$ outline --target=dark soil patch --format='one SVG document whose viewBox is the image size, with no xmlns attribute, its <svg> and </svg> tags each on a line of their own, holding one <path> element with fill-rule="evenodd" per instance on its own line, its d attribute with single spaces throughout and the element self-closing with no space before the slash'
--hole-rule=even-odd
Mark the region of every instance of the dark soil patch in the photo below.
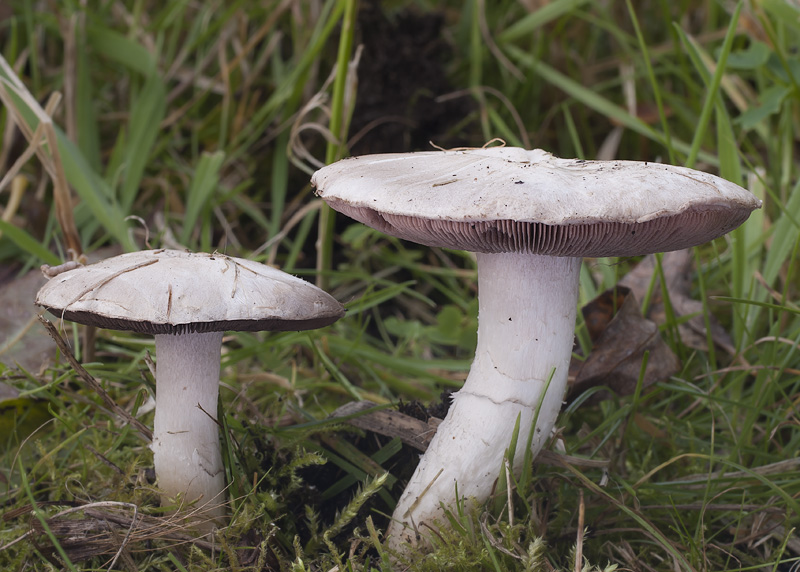
<svg viewBox="0 0 800 572">
<path fill-rule="evenodd" d="M 418 12 L 410 8 L 388 17 L 377 0 L 362 3 L 358 19 L 359 41 L 364 47 L 358 71 L 359 80 L 356 103 L 350 131 L 354 141 L 351 150 L 353 155 L 376 153 L 433 150 L 429 142 L 445 148 L 467 145 L 467 141 L 456 127 L 473 108 L 469 98 L 458 98 L 438 103 L 435 98 L 454 91 L 447 78 L 445 62 L 452 59 L 452 49 L 442 36 L 443 14 L 436 12 Z"/>
</svg>

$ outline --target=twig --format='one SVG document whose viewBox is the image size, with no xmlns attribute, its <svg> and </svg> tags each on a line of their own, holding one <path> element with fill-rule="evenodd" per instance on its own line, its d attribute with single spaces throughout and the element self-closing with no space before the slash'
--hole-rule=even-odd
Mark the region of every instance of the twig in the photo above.
<svg viewBox="0 0 800 572">
<path fill-rule="evenodd" d="M 384 409 L 382 405 L 366 400 L 356 402 L 351 402 L 336 409 L 329 417 L 333 418 L 342 417 L 344 421 L 356 427 L 390 437 L 399 437 L 402 442 L 424 452 L 427 448 L 436 430 L 437 424 L 423 421 L 397 411 Z"/>
<path fill-rule="evenodd" d="M 152 440 L 152 431 L 123 408 L 118 405 L 87 370 L 79 363 L 70 349 L 67 343 L 52 323 L 40 315 L 38 319 L 45 327 L 51 337 L 55 342 L 64 356 L 78 375 L 93 391 L 99 395 L 107 407 L 140 432 L 148 441 Z"/>
<path fill-rule="evenodd" d="M 509 528 L 513 528 L 514 524 L 514 516 L 512 478 L 511 479 L 512 469 L 507 456 L 504 460 L 505 466 L 506 488 L 508 511 Z"/>
</svg>

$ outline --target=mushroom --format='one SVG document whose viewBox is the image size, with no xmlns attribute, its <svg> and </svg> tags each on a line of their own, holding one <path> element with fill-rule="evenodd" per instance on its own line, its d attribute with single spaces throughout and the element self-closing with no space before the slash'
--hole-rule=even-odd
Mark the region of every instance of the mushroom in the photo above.
<svg viewBox="0 0 800 572">
<path fill-rule="evenodd" d="M 263 264 L 221 254 L 192 253 L 173 250 L 152 250 L 124 254 L 53 276 L 38 292 L 36 302 L 56 317 L 92 326 L 154 335 L 156 348 L 156 407 L 152 447 L 157 481 L 162 494 L 162 504 L 167 504 L 180 494 L 186 502 L 197 501 L 196 513 L 219 523 L 225 514 L 224 471 L 220 447 L 217 411 L 222 336 L 224 331 L 282 331 L 320 328 L 332 323 L 344 315 L 343 306 L 326 293 L 305 281 Z"/>
<path fill-rule="evenodd" d="M 494 147 L 479 149 L 374 155 L 346 159 L 320 169 L 311 179 L 318 195 L 335 209 L 382 232 L 425 245 L 474 251 L 477 259 L 479 303 L 478 344 L 470 372 L 397 504 L 387 534 L 390 546 L 400 548 L 420 542 L 418 531 L 443 521 L 445 507 L 455 508 L 457 497 L 482 503 L 489 497 L 517 422 L 519 430 L 516 450 L 510 452 L 518 475 L 530 437 L 530 452 L 535 456 L 549 437 L 563 399 L 572 347 L 582 257 L 631 256 L 685 248 L 712 240 L 738 227 L 760 203 L 752 194 L 729 181 L 695 170 L 655 163 L 559 159 L 542 150 Z"/>
</svg>

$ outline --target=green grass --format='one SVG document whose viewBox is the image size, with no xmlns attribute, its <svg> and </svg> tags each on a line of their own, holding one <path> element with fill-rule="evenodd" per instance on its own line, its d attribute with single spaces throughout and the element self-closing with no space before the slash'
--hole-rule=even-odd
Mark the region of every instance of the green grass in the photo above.
<svg viewBox="0 0 800 572">
<path fill-rule="evenodd" d="M 41 143 L 17 172 L 29 182 L 14 208 L 10 182 L 1 190 L 0 263 L 10 280 L 32 268 L 65 260 L 72 240 L 88 255 L 105 246 L 120 251 L 162 246 L 249 255 L 321 284 L 348 307 L 347 316 L 324 331 L 227 335 L 221 371 L 225 454 L 234 516 L 213 544 L 192 543 L 185 522 L 163 522 L 147 439 L 112 412 L 55 351 L 47 368 L 2 366 L 2 383 L 21 392 L 0 411 L 0 568 L 12 569 L 139 570 L 466 570 L 574 570 L 576 549 L 596 569 L 716 571 L 730 570 L 789 571 L 799 562 L 800 337 L 797 258 L 800 239 L 798 116 L 800 97 L 800 13 L 794 3 L 772 0 L 756 3 L 554 0 L 529 13 L 518 0 L 382 2 L 387 19 L 401 31 L 409 10 L 423 20 L 441 17 L 440 44 L 421 46 L 422 25 L 384 36 L 389 48 L 365 45 L 360 66 L 381 54 L 420 50 L 460 97 L 437 102 L 423 74 L 402 78 L 415 86 L 412 99 L 435 109 L 439 124 L 424 123 L 421 108 L 384 110 L 404 127 L 398 138 L 376 125 L 369 145 L 392 144 L 397 151 L 434 145 L 476 147 L 497 136 L 569 157 L 661 160 L 714 172 L 753 189 L 765 206 L 730 236 L 695 249 L 692 294 L 733 338 L 733 354 L 712 343 L 702 350 L 681 340 L 676 316 L 668 310 L 661 332 L 682 360 L 682 370 L 664 382 L 595 403 L 579 397 L 558 420 L 564 453 L 587 461 L 570 465 L 534 463 L 510 496 L 503 494 L 478 511 L 453 506 L 449 528 L 434 538 L 435 551 L 415 562 L 396 562 L 381 544 L 383 530 L 417 453 L 398 442 L 326 418 L 339 405 L 366 398 L 382 406 L 417 400 L 427 404 L 463 381 L 474 349 L 477 308 L 473 259 L 465 253 L 422 248 L 375 232 L 318 206 L 307 179 L 317 166 L 348 154 L 368 78 L 346 75 L 359 43 L 369 36 L 356 16 L 370 7 L 354 0 L 144 2 L 56 3 L 45 13 L 22 1 L 0 25 L 0 50 L 33 97 L 9 93 L 0 114 L 3 129 L 17 116 L 34 131 L 52 92 L 64 94 L 54 114 L 51 147 Z M 124 333 L 98 330 L 92 352 L 67 328 L 69 344 L 116 404 L 151 426 L 148 399 L 155 387 L 147 364 L 153 341 Z M 581 276 L 581 304 L 613 285 L 636 260 L 586 261 Z M 60 164 L 71 190 L 76 231 L 69 231 L 44 165 Z M 2 149 L 5 173 L 27 148 L 6 129 Z M 77 543 L 66 531 L 88 522 L 97 526 Z M 433 131 L 420 133 L 395 118 L 408 114 Z M 146 525 L 129 534 L 133 508 Z M 586 346 L 585 325 L 578 323 L 578 336 Z"/>
</svg>

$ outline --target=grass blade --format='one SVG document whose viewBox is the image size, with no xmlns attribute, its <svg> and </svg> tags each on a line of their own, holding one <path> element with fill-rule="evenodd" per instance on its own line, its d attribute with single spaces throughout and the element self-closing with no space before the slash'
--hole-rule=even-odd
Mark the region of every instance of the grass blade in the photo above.
<svg viewBox="0 0 800 572">
<path fill-rule="evenodd" d="M 536 33 L 540 28 L 553 21 L 585 5 L 590 0 L 557 0 L 542 4 L 541 7 L 531 12 L 526 16 L 518 20 L 513 24 L 501 33 L 498 39 L 502 43 L 511 42 Z"/>
<path fill-rule="evenodd" d="M 26 231 L 6 221 L 0 220 L 0 234 L 7 237 L 26 253 L 37 258 L 46 264 L 53 265 L 57 265 L 61 263 L 59 257 L 53 254 L 50 250 L 40 243 Z"/>
<path fill-rule="evenodd" d="M 164 117 L 166 109 L 166 96 L 164 83 L 159 75 L 154 74 L 149 77 L 131 109 L 128 133 L 125 149 L 125 161 L 124 180 L 119 199 L 123 212 L 129 211 L 138 193 L 142 177 L 151 155 L 155 143 L 161 130 L 161 122 Z"/>
<path fill-rule="evenodd" d="M 707 89 L 706 96 L 697 127 L 685 165 L 690 168 L 694 166 L 698 158 L 700 150 L 711 116 L 716 104 L 722 78 L 725 72 L 727 58 L 730 53 L 738 24 L 743 3 L 739 2 L 731 18 L 729 25 L 719 56 L 714 74 Z"/>
<path fill-rule="evenodd" d="M 220 170 L 226 155 L 221 151 L 211 153 L 203 153 L 198 162 L 192 182 L 187 192 L 186 209 L 183 218 L 183 227 L 180 240 L 184 244 L 188 244 L 196 226 L 202 210 L 210 207 L 210 200 L 219 183 Z"/>
</svg>

